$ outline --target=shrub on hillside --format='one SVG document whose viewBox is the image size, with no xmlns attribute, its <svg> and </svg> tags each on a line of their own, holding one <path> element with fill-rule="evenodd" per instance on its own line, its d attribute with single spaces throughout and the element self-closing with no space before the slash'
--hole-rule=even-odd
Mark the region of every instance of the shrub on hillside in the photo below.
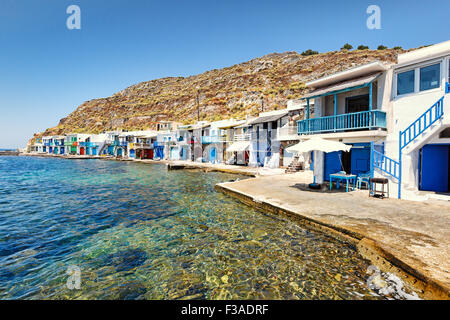
<svg viewBox="0 0 450 320">
<path fill-rule="evenodd" d="M 349 50 L 353 49 L 353 46 L 351 44 L 347 43 L 340 49 L 343 50 Z"/>
<path fill-rule="evenodd" d="M 356 48 L 359 50 L 365 50 L 369 49 L 369 47 L 364 45 L 360 45 Z"/>
<path fill-rule="evenodd" d="M 314 51 L 310 49 L 307 50 L 302 52 L 301 55 L 303 56 L 307 56 L 314 55 L 318 54 L 318 51 Z"/>
</svg>

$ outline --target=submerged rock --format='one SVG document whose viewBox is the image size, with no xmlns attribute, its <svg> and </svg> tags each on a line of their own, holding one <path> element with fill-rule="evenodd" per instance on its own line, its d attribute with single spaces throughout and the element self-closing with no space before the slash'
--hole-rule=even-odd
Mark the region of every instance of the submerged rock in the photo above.
<svg viewBox="0 0 450 320">
<path fill-rule="evenodd" d="M 117 272 L 130 270 L 143 264 L 147 259 L 147 254 L 144 250 L 136 248 L 137 249 L 131 249 L 119 251 L 115 253 L 108 255 L 104 260 L 105 265 L 111 265 L 115 267 Z"/>
</svg>

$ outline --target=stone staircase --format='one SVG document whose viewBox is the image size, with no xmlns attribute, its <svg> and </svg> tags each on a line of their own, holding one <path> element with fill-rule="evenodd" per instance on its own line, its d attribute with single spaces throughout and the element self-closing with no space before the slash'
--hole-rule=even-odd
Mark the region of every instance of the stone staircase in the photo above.
<svg viewBox="0 0 450 320">
<path fill-rule="evenodd" d="M 297 156 L 295 156 L 293 160 L 289 165 L 285 171 L 285 173 L 294 173 L 302 170 L 303 168 L 303 164 L 299 161 L 299 157 Z"/>
</svg>

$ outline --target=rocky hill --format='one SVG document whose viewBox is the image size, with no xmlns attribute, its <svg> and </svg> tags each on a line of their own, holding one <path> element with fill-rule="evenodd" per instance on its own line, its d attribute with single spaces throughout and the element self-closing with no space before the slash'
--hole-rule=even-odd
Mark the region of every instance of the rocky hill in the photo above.
<svg viewBox="0 0 450 320">
<path fill-rule="evenodd" d="M 338 51 L 305 56 L 295 52 L 274 53 L 226 68 L 208 71 L 198 75 L 187 77 L 171 77 L 142 82 L 127 88 L 109 97 L 96 99 L 85 102 L 65 118 L 61 119 L 58 125 L 45 131 L 44 135 L 72 133 L 97 133 L 110 130 L 120 129 L 127 130 L 154 129 L 156 121 L 167 120 L 191 123 L 197 120 L 197 100 L 199 106 L 200 120 L 216 120 L 233 117 L 244 118 L 246 114 L 255 115 L 259 112 L 285 108 L 288 99 L 298 98 L 307 92 L 303 83 L 352 67 L 375 61 L 395 62 L 398 54 L 404 50 L 385 49 L 387 50 L 368 50 Z"/>
</svg>

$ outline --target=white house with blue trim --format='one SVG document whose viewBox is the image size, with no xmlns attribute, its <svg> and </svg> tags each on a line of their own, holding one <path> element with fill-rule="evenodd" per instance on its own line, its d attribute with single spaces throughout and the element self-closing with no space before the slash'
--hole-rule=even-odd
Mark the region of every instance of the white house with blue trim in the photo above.
<svg viewBox="0 0 450 320">
<path fill-rule="evenodd" d="M 377 61 L 319 79 L 305 84 L 313 90 L 304 97 L 308 103 L 313 98 L 315 103 L 315 111 L 313 117 L 308 110 L 306 119 L 297 122 L 297 128 L 301 141 L 315 136 L 352 145 L 351 152 L 341 152 L 325 153 L 314 151 L 313 158 L 314 177 L 318 183 L 328 181 L 330 174 L 342 171 L 360 176 L 368 173 L 372 177 L 383 177 L 389 180 L 390 197 L 417 200 L 436 198 L 449 199 L 450 185 L 450 57 L 450 41 L 398 55 L 398 63 L 389 65 Z"/>
<path fill-rule="evenodd" d="M 350 152 L 337 152 L 327 153 L 315 151 L 311 155 L 315 181 L 321 183 L 329 180 L 329 175 L 341 171 L 358 176 L 370 174 L 372 170 L 371 163 L 371 145 L 376 144 L 382 146 L 392 126 L 388 116 L 392 110 L 392 103 L 390 98 L 392 71 L 389 65 L 379 62 L 374 62 L 333 74 L 305 84 L 312 89 L 304 98 L 307 102 L 305 119 L 297 122 L 297 130 L 302 141 L 315 137 L 341 142 L 352 146 Z M 314 115 L 310 111 L 311 101 L 314 101 Z"/>
<path fill-rule="evenodd" d="M 391 182 L 391 189 L 397 191 L 395 195 L 404 199 L 423 200 L 430 198 L 440 198 L 449 199 L 450 185 L 450 92 L 450 41 L 441 43 L 399 55 L 398 62 L 393 68 L 393 76 L 391 98 L 393 106 L 391 117 L 392 128 L 386 140 L 384 151 L 385 158 L 375 156 L 375 172 L 389 178 Z M 398 168 L 395 172 L 385 166 L 389 165 Z M 401 186 L 399 191 L 399 181 Z"/>
</svg>

